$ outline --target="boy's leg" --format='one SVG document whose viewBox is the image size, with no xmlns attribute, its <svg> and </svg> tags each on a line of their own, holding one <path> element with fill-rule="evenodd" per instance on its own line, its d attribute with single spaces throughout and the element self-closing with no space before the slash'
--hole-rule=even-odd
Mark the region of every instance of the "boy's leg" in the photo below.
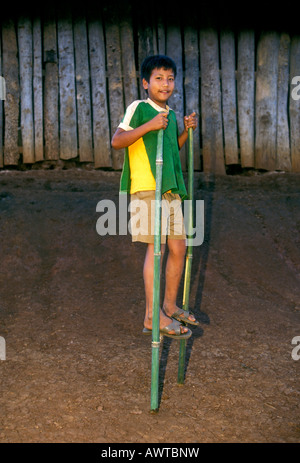
<svg viewBox="0 0 300 463">
<path fill-rule="evenodd" d="M 147 248 L 144 264 L 143 272 L 145 289 L 146 303 L 146 308 L 144 324 L 144 328 L 152 329 L 152 315 L 153 293 L 153 283 L 154 261 L 154 244 L 148 243 Z M 160 308 L 160 329 L 164 328 L 174 321 L 169 317 L 164 314 Z M 188 331 L 186 327 L 182 326 L 181 328 L 181 332 L 184 333 Z M 166 245 L 162 245 L 162 250 L 161 263 L 162 261 L 163 253 Z M 170 334 L 175 334 L 175 332 L 170 331 Z"/>
<path fill-rule="evenodd" d="M 182 239 L 168 239 L 168 248 L 169 252 L 167 261 L 166 265 L 165 278 L 165 292 L 163 308 L 167 316 L 171 317 L 179 309 L 176 304 L 177 295 L 184 267 L 185 256 L 186 250 L 186 241 Z M 191 313 L 188 318 L 192 321 L 196 320 L 194 316 Z"/>
</svg>

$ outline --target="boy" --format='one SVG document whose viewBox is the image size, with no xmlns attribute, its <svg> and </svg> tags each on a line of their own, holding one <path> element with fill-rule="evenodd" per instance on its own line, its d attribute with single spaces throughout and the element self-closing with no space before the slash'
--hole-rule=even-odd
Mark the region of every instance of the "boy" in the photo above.
<svg viewBox="0 0 300 463">
<path fill-rule="evenodd" d="M 154 255 L 154 237 L 153 233 L 154 209 L 150 204 L 155 198 L 155 168 L 157 141 L 157 134 L 160 129 L 164 129 L 163 151 L 162 199 L 167 211 L 168 230 L 168 248 L 169 252 L 166 267 L 166 278 L 163 310 L 160 309 L 160 332 L 167 336 L 179 339 L 191 337 L 191 331 L 181 323 L 199 324 L 191 313 L 184 311 L 176 306 L 177 294 L 184 266 L 184 260 L 186 249 L 186 238 L 184 230 L 180 198 L 187 196 L 180 163 L 179 150 L 188 138 L 188 131 L 189 127 L 196 128 L 197 122 L 195 112 L 184 118 L 184 130 L 179 136 L 175 113 L 168 107 L 167 102 L 174 90 L 176 71 L 176 65 L 169 57 L 162 55 L 154 55 L 146 58 L 142 64 L 141 71 L 142 84 L 148 95 L 147 100 L 134 101 L 127 109 L 124 117 L 113 136 L 111 144 L 114 149 L 126 148 L 125 158 L 121 180 L 121 191 L 130 191 L 132 204 L 140 204 L 140 210 L 146 211 L 145 223 L 146 230 L 132 229 L 132 241 L 139 241 L 147 243 L 147 247 L 143 271 L 146 300 L 146 310 L 144 322 L 144 333 L 151 333 L 152 323 L 153 277 Z M 166 237 L 162 229 L 162 257 L 165 249 Z"/>
</svg>

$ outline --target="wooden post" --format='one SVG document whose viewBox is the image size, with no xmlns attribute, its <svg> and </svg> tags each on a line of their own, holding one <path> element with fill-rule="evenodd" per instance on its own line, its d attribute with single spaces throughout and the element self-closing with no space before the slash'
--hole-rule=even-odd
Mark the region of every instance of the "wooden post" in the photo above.
<svg viewBox="0 0 300 463">
<path fill-rule="evenodd" d="M 33 93 L 34 115 L 34 139 L 35 161 L 42 161 L 44 158 L 44 142 L 43 113 L 43 80 L 42 57 L 42 45 L 41 18 L 35 18 L 33 22 Z"/>
<path fill-rule="evenodd" d="M 233 31 L 222 30 L 220 38 L 221 66 L 222 72 L 222 105 L 223 125 L 224 135 L 225 155 L 226 165 L 235 164 L 239 164 L 238 147 L 237 138 L 236 95 L 235 59 L 235 41 Z"/>
<path fill-rule="evenodd" d="M 145 10 L 145 4 L 142 7 L 138 9 L 138 61 L 139 73 L 141 68 L 142 63 L 146 57 L 152 55 L 156 53 L 154 46 L 154 40 L 153 33 L 154 31 L 153 26 L 153 22 L 152 13 L 150 9 Z M 140 99 L 148 98 L 142 84 L 142 80 L 140 77 L 139 82 Z"/>
<path fill-rule="evenodd" d="M 2 45 L 5 52 L 3 55 L 3 75 L 6 85 L 6 99 L 4 103 L 5 126 L 4 141 L 4 165 L 17 165 L 19 160 L 18 134 L 19 116 L 19 70 L 19 65 L 17 57 L 17 41 L 15 29 L 15 26 L 12 20 L 7 20 L 2 25 Z"/>
<path fill-rule="evenodd" d="M 6 93 L 6 88 L 2 70 L 2 39 L 0 34 L 0 87 L 0 97 L 1 95 L 0 102 L 0 168 L 4 167 L 3 166 L 3 141 L 4 143 L 3 134 L 3 104 L 6 97 L 5 95 Z"/>
<path fill-rule="evenodd" d="M 185 105 L 186 109 L 185 112 L 187 115 L 195 111 L 198 118 L 198 126 L 193 135 L 195 140 L 194 153 L 194 166 L 195 170 L 200 170 L 200 132 L 199 128 L 200 124 L 199 115 L 200 117 L 199 98 L 199 52 L 198 35 L 196 27 L 194 24 L 188 24 L 184 29 L 184 45 L 185 67 L 184 87 L 185 91 Z"/>
<path fill-rule="evenodd" d="M 184 124 L 183 119 L 184 115 L 183 84 L 183 74 L 182 51 L 182 41 L 179 20 L 180 17 L 177 3 L 173 5 L 173 13 L 174 17 L 171 17 L 167 27 L 166 38 L 166 54 L 176 62 L 177 72 L 175 88 L 169 102 L 170 107 L 175 111 L 177 118 L 179 133 L 183 132 Z M 184 148 L 180 152 L 180 157 L 182 170 L 186 172 L 186 153 Z"/>
<path fill-rule="evenodd" d="M 300 129 L 299 131 L 300 123 L 300 98 L 299 100 L 300 90 L 299 86 L 300 82 L 300 78 L 293 80 L 295 78 L 300 75 L 300 36 L 293 36 L 291 43 L 290 66 L 290 96 L 289 105 L 290 127 L 291 151 L 291 156 L 292 172 L 300 172 Z"/>
<path fill-rule="evenodd" d="M 72 22 L 71 13 L 60 7 L 60 13 L 58 19 L 57 29 L 59 60 L 59 89 L 60 103 L 59 107 L 60 111 L 60 159 L 69 159 L 78 157 L 77 146 L 77 119 L 75 93 L 75 75 L 74 52 Z"/>
<path fill-rule="evenodd" d="M 166 44 L 165 29 L 162 17 L 159 14 L 156 22 L 157 26 L 157 50 L 158 54 L 165 54 L 166 52 Z"/>
<path fill-rule="evenodd" d="M 240 149 L 241 167 L 254 167 L 254 99 L 255 95 L 254 91 L 255 85 L 255 62 L 254 58 L 255 54 L 255 42 L 254 31 L 243 31 L 239 33 L 238 40 L 238 63 L 237 86 L 237 95 L 238 99 L 237 103 L 238 109 L 238 126 L 240 145 Z"/>
<path fill-rule="evenodd" d="M 279 37 L 277 33 L 270 32 L 262 34 L 258 43 L 257 52 L 257 66 L 256 89 L 256 128 L 255 151 L 255 164 L 256 168 L 270 170 L 275 170 L 276 166 L 276 139 L 277 117 L 277 91 L 278 67 Z"/>
<path fill-rule="evenodd" d="M 89 50 L 91 79 L 92 99 L 93 121 L 94 162 L 96 167 L 112 167 L 110 143 L 109 120 L 108 107 L 107 103 L 106 82 L 105 53 L 103 30 L 102 21 L 98 10 L 90 12 L 88 25 Z"/>
<path fill-rule="evenodd" d="M 136 69 L 135 63 L 134 48 L 134 44 L 132 24 L 131 20 L 128 16 L 122 17 L 120 24 L 120 33 L 121 53 L 122 63 L 123 77 L 124 89 L 125 107 L 128 107 L 133 101 L 138 99 L 138 91 Z"/>
<path fill-rule="evenodd" d="M 50 5 L 45 18 L 43 30 L 44 32 L 44 56 L 45 70 L 44 93 L 44 126 L 45 148 L 45 160 L 57 160 L 59 157 L 59 141 L 58 124 L 59 120 L 58 103 L 58 76 L 57 53 L 56 28 L 55 13 L 53 7 Z"/>
<path fill-rule="evenodd" d="M 18 45 L 20 74 L 20 80 L 21 124 L 23 163 L 34 163 L 34 136 L 33 113 L 33 97 L 32 90 L 33 78 L 32 37 L 32 26 L 31 21 L 27 18 L 21 17 L 18 21 Z"/>
<path fill-rule="evenodd" d="M 201 97 L 202 119 L 203 158 L 203 168 L 204 172 L 224 175 L 225 171 L 222 122 L 221 115 L 221 98 L 219 68 L 219 52 L 218 35 L 215 29 L 210 28 L 200 30 L 200 55 L 201 77 Z"/>
<path fill-rule="evenodd" d="M 277 127 L 276 131 L 277 135 L 277 150 L 276 169 L 280 170 L 289 171 L 291 170 L 290 141 L 289 131 L 288 110 L 289 73 L 290 38 L 288 34 L 281 34 L 279 47 L 278 68 L 278 75 L 277 90 L 278 94 L 277 103 Z"/>
<path fill-rule="evenodd" d="M 76 10 L 74 16 L 74 36 L 76 80 L 77 119 L 78 121 L 78 134 L 79 156 L 80 162 L 93 162 L 92 132 L 92 128 L 90 90 L 90 76 L 89 71 L 88 48 L 86 22 L 82 12 L 82 7 L 79 2 L 76 6 Z"/>
<path fill-rule="evenodd" d="M 106 42 L 107 69 L 108 77 L 109 102 L 111 130 L 113 134 L 118 126 L 124 114 L 123 88 L 121 62 L 121 54 L 120 37 L 118 19 L 115 8 L 116 7 L 108 8 L 108 16 L 105 22 Z M 112 149 L 112 158 L 113 168 L 117 170 L 122 168 L 124 155 L 123 150 L 118 150 Z"/>
</svg>

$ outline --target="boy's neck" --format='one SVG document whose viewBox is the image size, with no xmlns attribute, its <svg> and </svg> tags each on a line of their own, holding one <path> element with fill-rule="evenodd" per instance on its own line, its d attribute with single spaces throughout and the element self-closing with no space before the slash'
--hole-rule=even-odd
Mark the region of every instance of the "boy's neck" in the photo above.
<svg viewBox="0 0 300 463">
<path fill-rule="evenodd" d="M 169 111 L 169 105 L 168 107 L 167 103 L 160 103 L 162 104 L 157 103 L 148 96 L 148 98 L 147 99 L 154 105 L 152 106 L 159 107 L 164 110 L 167 111 Z"/>
</svg>

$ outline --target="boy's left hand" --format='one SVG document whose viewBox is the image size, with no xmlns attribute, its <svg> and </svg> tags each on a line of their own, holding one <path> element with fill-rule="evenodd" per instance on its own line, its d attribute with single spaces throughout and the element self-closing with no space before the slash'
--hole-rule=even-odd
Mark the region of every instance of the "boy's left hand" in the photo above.
<svg viewBox="0 0 300 463">
<path fill-rule="evenodd" d="M 195 130 L 197 126 L 197 120 L 196 113 L 194 112 L 188 116 L 185 116 L 184 119 L 184 123 L 185 129 L 188 133 L 188 129 L 190 128 L 194 128 L 192 129 Z"/>
</svg>

